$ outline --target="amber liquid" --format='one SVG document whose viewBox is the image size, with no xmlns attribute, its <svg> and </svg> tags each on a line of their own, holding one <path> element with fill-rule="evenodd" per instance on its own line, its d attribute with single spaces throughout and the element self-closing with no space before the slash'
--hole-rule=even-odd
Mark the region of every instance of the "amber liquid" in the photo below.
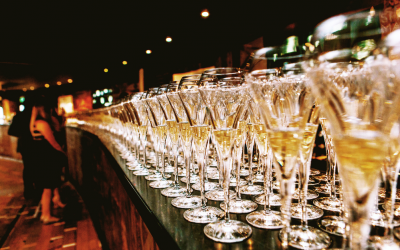
<svg viewBox="0 0 400 250">
<path fill-rule="evenodd" d="M 194 143 L 196 145 L 197 149 L 201 151 L 205 150 L 205 149 L 208 137 L 209 139 L 211 129 L 210 126 L 206 125 L 198 125 L 192 127 L 191 126 Z"/>
<path fill-rule="evenodd" d="M 291 178 L 294 167 L 296 162 L 300 147 L 300 144 L 302 140 L 302 135 L 298 128 L 288 128 L 284 130 L 272 130 L 268 131 L 268 139 L 274 155 L 276 160 L 279 164 L 279 170 L 283 178 Z"/>
<path fill-rule="evenodd" d="M 215 141 L 223 156 L 226 157 L 230 156 L 230 150 L 237 134 L 237 130 L 235 129 L 220 129 L 218 130 L 214 130 L 213 133 Z"/>
<path fill-rule="evenodd" d="M 260 152 L 262 155 L 266 155 L 268 151 L 268 147 L 267 142 L 268 144 L 267 136 L 267 132 L 264 124 L 257 124 L 255 125 L 254 126 L 255 136 Z"/>
<path fill-rule="evenodd" d="M 182 123 L 178 123 L 179 131 L 182 141 L 184 144 L 189 145 L 191 141 L 192 137 L 192 131 L 188 122 L 184 122 Z"/>
<path fill-rule="evenodd" d="M 354 133 L 348 133 L 349 135 L 338 137 L 334 137 L 333 141 L 336 149 L 337 159 L 340 164 L 341 177 L 342 177 L 345 184 L 355 195 L 357 203 L 362 204 L 366 202 L 366 199 L 374 187 L 379 174 L 381 167 L 384 162 L 387 155 L 388 139 L 382 133 L 375 131 L 358 131 Z"/>
<path fill-rule="evenodd" d="M 303 134 L 303 139 L 301 145 L 301 149 L 302 157 L 304 160 L 304 161 L 308 160 L 312 151 L 316 134 L 318 127 L 318 125 L 314 124 L 310 124 L 308 123 L 305 128 L 305 130 Z"/>
<path fill-rule="evenodd" d="M 168 120 L 166 121 L 168 128 L 168 134 L 173 144 L 177 144 L 178 143 L 179 135 L 179 130 L 178 123 L 174 120 Z"/>
</svg>

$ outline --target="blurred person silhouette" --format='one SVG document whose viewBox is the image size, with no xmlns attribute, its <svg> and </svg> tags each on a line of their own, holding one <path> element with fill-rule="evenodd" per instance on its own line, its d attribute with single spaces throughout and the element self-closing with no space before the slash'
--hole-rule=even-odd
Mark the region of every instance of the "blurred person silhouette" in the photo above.
<svg viewBox="0 0 400 250">
<path fill-rule="evenodd" d="M 31 149 L 32 147 L 33 139 L 30 130 L 30 124 L 32 109 L 32 104 L 31 97 L 26 97 L 25 104 L 24 102 L 25 108 L 22 112 L 17 113 L 14 117 L 8 131 L 8 135 L 18 137 L 17 147 L 17 151 L 21 154 L 24 167 L 23 170 L 24 196 L 26 200 L 36 200 L 40 199 L 41 191 L 34 184 L 35 169 L 34 162 L 34 156 Z"/>
<path fill-rule="evenodd" d="M 65 138 L 63 127 L 56 115 L 54 109 L 46 98 L 40 96 L 33 106 L 30 124 L 30 130 L 33 138 L 32 151 L 34 155 L 35 173 L 35 185 L 42 189 L 43 189 L 41 200 L 42 212 L 41 219 L 45 225 L 47 224 L 59 221 L 60 219 L 51 215 L 51 202 L 56 207 L 64 207 L 59 192 L 59 188 L 61 184 L 62 167 L 65 165 L 66 159 L 66 155 L 63 149 Z"/>
</svg>

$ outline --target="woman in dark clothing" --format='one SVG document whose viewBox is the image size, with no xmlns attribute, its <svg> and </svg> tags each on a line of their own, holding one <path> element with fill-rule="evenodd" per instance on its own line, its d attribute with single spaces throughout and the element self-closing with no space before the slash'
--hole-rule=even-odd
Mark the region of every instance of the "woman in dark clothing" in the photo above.
<svg viewBox="0 0 400 250">
<path fill-rule="evenodd" d="M 41 200 L 42 210 L 41 220 L 46 224 L 59 221 L 59 218 L 51 216 L 51 202 L 52 200 L 55 206 L 65 206 L 61 201 L 58 188 L 61 186 L 61 177 L 62 169 L 61 160 L 65 158 L 65 154 L 62 147 L 59 142 L 60 142 L 62 127 L 58 120 L 53 116 L 51 114 L 51 109 L 45 104 L 41 103 L 33 106 L 30 127 L 33 138 L 32 151 L 35 157 L 36 175 L 35 185 L 43 189 L 43 191 Z"/>
</svg>

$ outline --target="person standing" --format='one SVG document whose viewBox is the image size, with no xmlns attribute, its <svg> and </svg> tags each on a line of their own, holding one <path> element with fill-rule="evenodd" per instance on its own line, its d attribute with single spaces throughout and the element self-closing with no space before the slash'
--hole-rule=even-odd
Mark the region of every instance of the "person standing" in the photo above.
<svg viewBox="0 0 400 250">
<path fill-rule="evenodd" d="M 33 140 L 32 152 L 34 153 L 34 159 L 36 175 L 35 184 L 39 187 L 43 189 L 41 200 L 42 212 L 41 219 L 43 223 L 47 224 L 59 221 L 60 219 L 51 215 L 51 203 L 53 202 L 54 206 L 64 207 L 65 206 L 61 201 L 59 190 L 61 183 L 62 166 L 66 159 L 65 153 L 60 143 L 62 136 L 62 127 L 60 123 L 52 113 L 52 107 L 42 98 L 33 106 L 30 124 L 30 130 L 32 134 Z"/>
</svg>

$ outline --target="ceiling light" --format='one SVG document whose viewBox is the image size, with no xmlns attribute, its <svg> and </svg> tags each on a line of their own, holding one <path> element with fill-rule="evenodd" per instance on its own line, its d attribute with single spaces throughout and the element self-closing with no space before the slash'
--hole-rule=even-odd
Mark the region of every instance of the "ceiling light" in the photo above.
<svg viewBox="0 0 400 250">
<path fill-rule="evenodd" d="M 71 79 L 66 80 L 69 82 L 67 83 L 72 83 L 74 81 Z"/>
<path fill-rule="evenodd" d="M 146 50 L 146 54 L 151 54 L 153 52 L 150 50 Z"/>
<path fill-rule="evenodd" d="M 61 85 L 62 84 L 61 81 L 57 81 L 57 85 Z"/>
<path fill-rule="evenodd" d="M 123 61 L 122 63 L 123 65 L 127 65 L 127 61 Z"/>
<path fill-rule="evenodd" d="M 25 92 L 28 90 L 25 88 L 21 89 Z"/>
<path fill-rule="evenodd" d="M 169 42 L 167 43 L 172 42 L 172 38 L 168 36 L 167 38 L 166 36 L 166 42 Z"/>
<path fill-rule="evenodd" d="M 46 87 L 44 88 L 49 88 L 50 85 L 46 83 L 44 86 Z"/>
<path fill-rule="evenodd" d="M 109 71 L 108 68 L 104 68 L 104 72 L 107 73 Z"/>
<path fill-rule="evenodd" d="M 34 87 L 32 86 L 31 85 L 30 90 L 34 90 Z"/>
<path fill-rule="evenodd" d="M 210 14 L 209 13 L 207 9 L 205 9 L 201 12 L 201 16 L 204 18 L 208 18 Z"/>
</svg>

